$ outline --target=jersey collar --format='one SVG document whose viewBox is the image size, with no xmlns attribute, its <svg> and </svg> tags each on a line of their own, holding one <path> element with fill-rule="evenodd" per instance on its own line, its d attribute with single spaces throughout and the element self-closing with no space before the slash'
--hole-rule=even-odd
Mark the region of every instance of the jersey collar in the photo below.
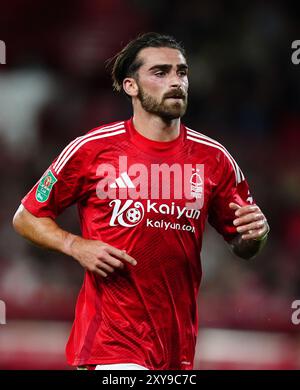
<svg viewBox="0 0 300 390">
<path fill-rule="evenodd" d="M 184 141 L 186 130 L 182 122 L 180 125 L 180 132 L 179 136 L 175 139 L 171 141 L 162 142 L 149 139 L 144 136 L 135 129 L 133 122 L 133 118 L 131 118 L 125 122 L 125 127 L 129 135 L 130 141 L 141 150 L 151 154 L 156 154 L 161 155 L 165 153 L 169 155 L 177 152 L 182 149 Z"/>
</svg>

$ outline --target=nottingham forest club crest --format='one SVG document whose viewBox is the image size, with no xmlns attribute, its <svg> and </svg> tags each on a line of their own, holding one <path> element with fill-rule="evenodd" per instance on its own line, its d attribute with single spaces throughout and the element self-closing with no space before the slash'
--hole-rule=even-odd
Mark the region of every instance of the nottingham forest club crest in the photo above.
<svg viewBox="0 0 300 390">
<path fill-rule="evenodd" d="M 55 177 L 51 171 L 50 169 L 42 178 L 40 181 L 36 191 L 36 199 L 37 201 L 42 203 L 48 200 L 49 196 L 54 185 L 57 181 L 56 177 Z"/>
</svg>

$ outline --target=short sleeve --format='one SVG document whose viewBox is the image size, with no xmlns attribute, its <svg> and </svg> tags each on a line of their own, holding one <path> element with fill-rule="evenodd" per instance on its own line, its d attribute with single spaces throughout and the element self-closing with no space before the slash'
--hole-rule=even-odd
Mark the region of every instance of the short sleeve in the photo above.
<svg viewBox="0 0 300 390">
<path fill-rule="evenodd" d="M 84 147 L 77 150 L 71 145 L 77 144 L 75 140 L 65 148 L 59 156 L 53 162 L 45 172 L 41 178 L 21 201 L 24 206 L 29 212 L 38 217 L 50 217 L 54 219 L 69 206 L 75 203 L 85 195 L 86 189 L 86 169 L 88 158 L 88 152 Z"/>
<path fill-rule="evenodd" d="M 229 203 L 232 202 L 236 203 L 241 206 L 249 205 L 255 203 L 250 193 L 248 184 L 241 170 L 229 153 L 222 153 L 224 158 L 220 161 L 221 167 L 221 173 L 219 182 L 214 192 L 208 213 L 208 222 L 223 236 L 226 241 L 230 241 L 232 239 L 238 234 L 236 228 L 233 224 L 233 220 L 236 218 L 233 210 L 229 209 Z"/>
</svg>

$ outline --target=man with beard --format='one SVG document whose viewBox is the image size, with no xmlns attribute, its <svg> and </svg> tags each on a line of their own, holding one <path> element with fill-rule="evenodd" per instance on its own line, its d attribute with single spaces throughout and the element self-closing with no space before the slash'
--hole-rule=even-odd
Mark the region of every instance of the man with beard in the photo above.
<svg viewBox="0 0 300 390">
<path fill-rule="evenodd" d="M 131 119 L 101 126 L 72 141 L 53 162 L 40 180 L 22 200 L 22 204 L 15 215 L 13 223 L 16 231 L 39 246 L 61 252 L 72 257 L 85 268 L 85 279 L 77 301 L 75 319 L 66 350 L 68 362 L 73 366 L 101 369 L 192 369 L 198 328 L 197 309 L 197 294 L 201 278 L 200 254 L 204 227 L 207 219 L 227 241 L 236 255 L 248 259 L 256 255 L 264 245 L 269 229 L 266 219 L 258 206 L 254 203 L 244 176 L 234 159 L 220 143 L 183 125 L 180 121 L 186 110 L 188 90 L 188 68 L 184 49 L 174 38 L 156 33 L 147 33 L 133 40 L 111 60 L 114 88 L 125 93 L 132 100 L 133 114 Z M 82 234 L 82 238 L 61 229 L 54 220 L 65 208 L 74 203 L 78 205 Z"/>
</svg>

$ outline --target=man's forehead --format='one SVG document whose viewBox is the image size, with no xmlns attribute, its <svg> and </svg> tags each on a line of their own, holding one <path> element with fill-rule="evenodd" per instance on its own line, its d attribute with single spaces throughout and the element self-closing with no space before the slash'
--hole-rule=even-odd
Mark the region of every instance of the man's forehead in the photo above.
<svg viewBox="0 0 300 390">
<path fill-rule="evenodd" d="M 177 49 L 165 47 L 155 48 L 157 47 L 149 47 L 142 49 L 139 53 L 138 57 L 143 61 L 143 66 L 151 67 L 158 64 L 168 64 L 175 65 L 186 64 L 185 58 L 181 52 Z"/>
</svg>

